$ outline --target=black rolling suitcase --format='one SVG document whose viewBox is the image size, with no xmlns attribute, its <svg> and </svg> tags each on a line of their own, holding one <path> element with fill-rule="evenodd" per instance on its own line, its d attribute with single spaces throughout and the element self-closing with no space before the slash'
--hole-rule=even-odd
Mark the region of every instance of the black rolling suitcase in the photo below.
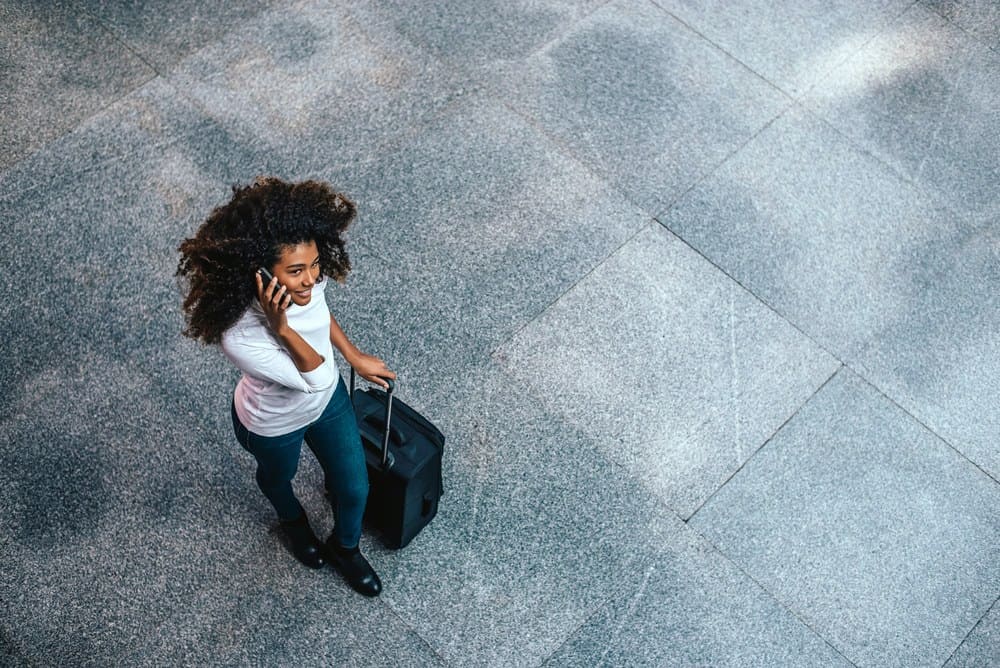
<svg viewBox="0 0 1000 668">
<path fill-rule="evenodd" d="M 443 434 L 416 411 L 401 401 L 393 399 L 394 384 L 390 381 L 389 392 L 374 387 L 355 392 L 355 371 L 351 369 L 350 394 L 365 451 L 370 487 L 365 518 L 380 534 L 385 546 L 398 549 L 405 546 L 435 517 L 443 490 L 442 474 Z"/>
</svg>

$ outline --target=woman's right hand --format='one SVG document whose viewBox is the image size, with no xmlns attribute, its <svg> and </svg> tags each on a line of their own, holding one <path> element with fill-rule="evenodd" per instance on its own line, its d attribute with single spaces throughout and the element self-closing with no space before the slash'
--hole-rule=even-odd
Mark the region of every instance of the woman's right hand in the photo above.
<svg viewBox="0 0 1000 668">
<path fill-rule="evenodd" d="M 273 332 L 279 333 L 287 327 L 287 320 L 286 311 L 292 302 L 291 296 L 282 285 L 279 285 L 276 276 L 266 286 L 260 273 L 256 271 L 255 275 L 257 286 L 258 298 L 268 322 L 269 326 Z"/>
</svg>

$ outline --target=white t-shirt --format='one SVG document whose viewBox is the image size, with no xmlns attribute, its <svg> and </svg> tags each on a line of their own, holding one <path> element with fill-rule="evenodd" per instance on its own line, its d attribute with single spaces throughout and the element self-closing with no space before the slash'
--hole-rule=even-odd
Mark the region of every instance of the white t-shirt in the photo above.
<svg viewBox="0 0 1000 668">
<path fill-rule="evenodd" d="M 334 360 L 330 332 L 331 317 L 324 295 L 327 280 L 323 279 L 313 287 L 310 303 L 302 307 L 292 303 L 286 311 L 288 324 L 323 358 L 323 363 L 313 371 L 302 372 L 297 369 L 291 356 L 269 328 L 262 308 L 256 298 L 236 323 L 223 333 L 221 347 L 225 354 L 244 374 L 235 388 L 235 410 L 242 424 L 252 432 L 262 436 L 279 436 L 308 425 L 320 416 L 338 385 L 338 372 Z"/>
</svg>

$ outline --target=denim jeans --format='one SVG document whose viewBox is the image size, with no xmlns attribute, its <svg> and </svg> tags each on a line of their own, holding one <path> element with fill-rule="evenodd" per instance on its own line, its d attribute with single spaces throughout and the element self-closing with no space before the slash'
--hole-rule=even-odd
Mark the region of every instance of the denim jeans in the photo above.
<svg viewBox="0 0 1000 668">
<path fill-rule="evenodd" d="M 291 481 L 296 473 L 303 439 L 313 452 L 324 471 L 325 483 L 333 508 L 335 520 L 334 535 L 340 546 L 349 548 L 358 545 L 369 486 L 364 453 L 348 391 L 340 378 L 337 388 L 320 417 L 314 422 L 302 428 L 280 436 L 266 437 L 251 432 L 241 423 L 233 405 L 232 410 L 233 427 L 238 441 L 257 461 L 256 480 L 259 487 L 275 508 L 281 520 L 297 519 L 304 511 L 293 491 Z"/>
</svg>

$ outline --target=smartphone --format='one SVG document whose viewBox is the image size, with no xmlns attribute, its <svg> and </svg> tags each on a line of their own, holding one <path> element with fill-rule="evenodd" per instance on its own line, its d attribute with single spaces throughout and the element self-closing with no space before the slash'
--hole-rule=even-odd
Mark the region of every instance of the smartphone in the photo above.
<svg viewBox="0 0 1000 668">
<path fill-rule="evenodd" d="M 264 288 L 266 290 L 268 286 L 273 279 L 273 275 L 264 267 L 259 268 L 257 273 L 261 275 L 263 280 Z M 275 291 L 280 290 L 281 286 L 282 287 L 280 283 L 276 283 Z"/>
<path fill-rule="evenodd" d="M 258 269 L 258 273 L 262 276 L 265 288 L 273 279 L 273 276 L 267 269 L 263 267 Z"/>
</svg>

